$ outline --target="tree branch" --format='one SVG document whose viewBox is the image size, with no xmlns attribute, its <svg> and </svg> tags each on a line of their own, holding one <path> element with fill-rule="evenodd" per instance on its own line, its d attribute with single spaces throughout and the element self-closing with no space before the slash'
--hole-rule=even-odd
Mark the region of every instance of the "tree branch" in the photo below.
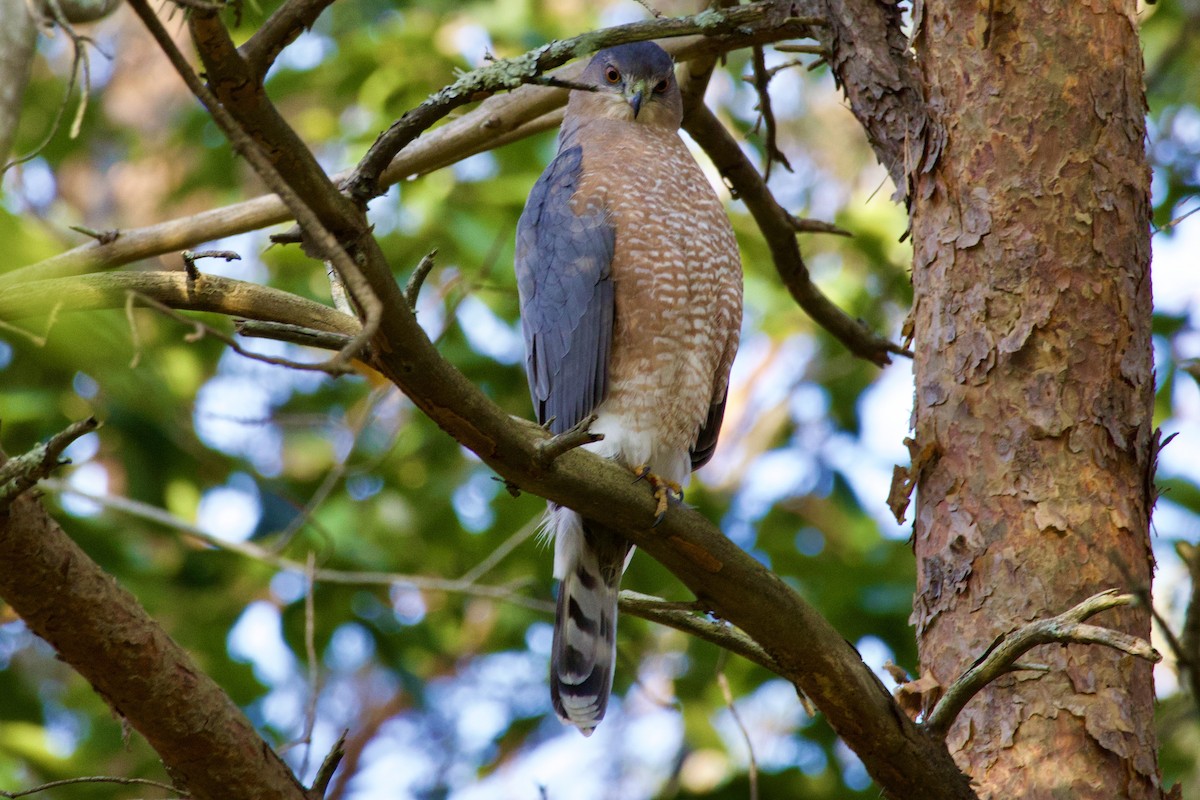
<svg viewBox="0 0 1200 800">
<path fill-rule="evenodd" d="M 98 424 L 95 418 L 89 418 L 74 423 L 45 443 L 22 455 L 0 463 L 0 514 L 4 513 L 12 501 L 66 462 L 60 460 L 63 451 L 74 441 L 97 428 Z"/>
<path fill-rule="evenodd" d="M 136 600 L 74 544 L 36 499 L 23 494 L 0 517 L 0 594 L 38 636 L 49 642 L 63 659 L 92 684 L 99 695 L 149 741 L 185 791 L 199 800 L 225 800 L 233 787 L 254 787 L 254 796 L 262 800 L 306 800 L 304 789 L 231 700 L 145 612 Z"/>
<path fill-rule="evenodd" d="M 76 275 L 117 267 L 140 260 L 193 247 L 212 240 L 263 228 L 295 218 L 277 195 L 267 195 L 174 220 L 120 232 L 106 242 L 91 242 L 47 259 L 0 275 L 0 289 L 27 281 Z M 477 108 L 425 134 L 406 147 L 381 174 L 380 183 L 385 186 L 441 169 L 467 157 L 514 142 L 559 126 L 567 94 L 565 90 L 525 85 L 512 92 L 487 98 Z M 754 30 L 716 38 L 686 37 L 661 43 L 678 60 L 687 60 L 701 54 L 717 54 L 751 44 L 800 37 L 808 28 L 789 21 L 777 29 Z M 583 64 L 573 64 L 552 73 L 565 78 L 577 75 Z M 333 176 L 332 181 L 343 182 L 351 176 L 350 171 Z"/>
<path fill-rule="evenodd" d="M 670 627 L 721 647 L 787 679 L 791 678 L 770 655 L 752 639 L 728 624 L 701 615 L 696 603 L 679 604 L 624 589 L 619 595 L 619 607 L 622 612 Z"/>
<path fill-rule="evenodd" d="M 748 207 L 764 236 L 781 279 L 795 300 L 811 317 L 855 354 L 881 366 L 890 362 L 889 354 L 908 354 L 904 349 L 867 329 L 863 323 L 851 318 L 835 305 L 812 283 L 798 246 L 793 218 L 774 198 L 757 170 L 742 151 L 737 142 L 707 107 L 698 104 L 684 121 L 685 129 L 713 160 L 714 164 Z"/>
<path fill-rule="evenodd" d="M 1082 623 L 1087 619 L 1102 611 L 1121 606 L 1135 605 L 1140 601 L 1136 595 L 1119 593 L 1114 588 L 1092 596 L 1058 616 L 1029 623 L 999 637 L 985 653 L 959 678 L 948 688 L 922 726 L 933 735 L 943 739 L 960 712 L 977 693 L 998 677 L 1014 669 L 1019 658 L 1035 646 L 1054 643 L 1100 644 L 1155 663 L 1162 658 L 1146 641 L 1123 632 Z"/>
<path fill-rule="evenodd" d="M 515 89 L 551 69 L 576 58 L 610 46 L 644 40 L 693 34 L 715 35 L 779 28 L 789 21 L 792 3 L 775 0 L 762 1 L 728 9 L 709 9 L 690 17 L 664 18 L 618 26 L 547 44 L 514 58 L 501 60 L 466 74 L 405 114 L 378 138 L 358 165 L 345 185 L 351 196 L 363 204 L 380 193 L 379 176 L 396 155 L 422 132 L 455 109 L 497 91 Z M 800 20 L 803 32 L 808 33 L 807 26 L 820 21 L 814 18 Z"/>
<path fill-rule="evenodd" d="M 56 315 L 61 312 L 124 307 L 131 292 L 151 298 L 176 309 L 216 313 L 268 322 L 285 323 L 351 338 L 362 329 L 358 320 L 324 305 L 278 289 L 229 278 L 204 274 L 191 281 L 184 272 L 115 272 L 31 282 L 0 291 L 0 319 L 13 320 L 44 315 Z"/>
<path fill-rule="evenodd" d="M 320 15 L 335 0 L 289 0 L 275 11 L 239 50 L 256 82 L 261 84 L 268 70 L 283 49 L 291 43 L 304 31 L 310 29 Z"/>
</svg>

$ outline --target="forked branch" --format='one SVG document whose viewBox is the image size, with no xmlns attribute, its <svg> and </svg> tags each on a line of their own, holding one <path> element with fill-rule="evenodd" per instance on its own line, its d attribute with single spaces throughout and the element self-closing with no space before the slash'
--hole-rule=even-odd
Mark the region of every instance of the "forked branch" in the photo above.
<svg viewBox="0 0 1200 800">
<path fill-rule="evenodd" d="M 1139 598 L 1132 594 L 1119 594 L 1114 588 L 1092 596 L 1062 614 L 1048 619 L 1031 622 L 997 638 L 990 648 L 959 678 L 947 690 L 923 724 L 924 729 L 943 739 L 959 713 L 976 694 L 998 677 L 1018 667 L 1018 659 L 1036 646 L 1057 643 L 1099 644 L 1119 650 L 1133 656 L 1157 663 L 1162 658 L 1145 640 L 1116 630 L 1083 623 L 1087 619 L 1107 609 L 1138 604 Z"/>
</svg>

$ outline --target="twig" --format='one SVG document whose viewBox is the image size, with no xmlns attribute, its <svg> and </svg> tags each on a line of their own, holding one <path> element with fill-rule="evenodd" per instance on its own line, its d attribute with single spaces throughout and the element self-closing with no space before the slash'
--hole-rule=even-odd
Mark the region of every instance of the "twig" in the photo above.
<svg viewBox="0 0 1200 800">
<path fill-rule="evenodd" d="M 304 731 L 297 743 L 306 746 L 299 773 L 303 776 L 307 771 L 312 748 L 312 736 L 316 720 L 317 708 L 320 692 L 320 681 L 319 666 L 315 645 L 315 553 L 308 551 L 305 567 L 306 592 L 304 605 L 305 615 L 304 640 L 309 686 L 309 696 L 306 710 Z"/>
<path fill-rule="evenodd" d="M 698 105 L 684 121 L 684 127 L 713 160 L 714 164 L 747 206 L 763 234 L 780 277 L 796 301 L 816 322 L 844 344 L 851 352 L 881 366 L 891 362 L 889 354 L 912 355 L 906 349 L 870 331 L 862 322 L 851 318 L 827 298 L 812 282 L 800 252 L 789 213 L 780 206 L 753 165 L 732 136 L 706 107 Z"/>
<path fill-rule="evenodd" d="M 420 291 L 426 279 L 434 267 L 438 251 L 435 247 L 423 257 L 415 268 L 406 285 L 405 292 L 405 299 L 410 309 L 415 315 Z"/>
<path fill-rule="evenodd" d="M 78 275 L 112 268 L 294 219 L 291 211 L 279 197 L 270 194 L 148 226 L 121 230 L 119 239 L 100 246 L 92 242 L 0 275 L 0 286 L 6 289 L 29 281 Z M 474 109 L 421 136 L 396 157 L 379 178 L 382 187 L 438 170 L 465 158 L 515 142 L 560 125 L 566 93 L 528 86 L 510 93 L 489 98 Z M 719 54 L 755 42 L 768 42 L 804 36 L 804 26 L 791 19 L 783 26 L 754 28 L 750 34 L 738 33 L 715 39 L 665 41 L 664 47 L 681 61 L 707 54 Z M 352 173 L 348 171 L 331 176 L 335 184 L 345 182 Z M 559 70 L 565 75 L 576 74 L 576 65 L 569 65 Z"/>
<path fill-rule="evenodd" d="M 1188 570 L 1191 580 L 1191 593 L 1185 614 L 1184 622 L 1178 641 L 1180 663 L 1187 669 L 1189 681 L 1194 703 L 1200 704 L 1200 548 L 1187 542 L 1177 542 L 1176 551 Z"/>
<path fill-rule="evenodd" d="M 251 70 L 256 82 L 261 82 L 267 71 L 282 50 L 305 30 L 310 29 L 320 15 L 334 0 L 288 0 L 272 14 L 240 49 L 242 55 Z"/>
<path fill-rule="evenodd" d="M 315 778 L 312 786 L 307 793 L 311 800 L 323 800 L 330 782 L 336 770 L 346 753 L 345 745 L 349 733 L 349 729 L 344 729 L 322 763 Z"/>
<path fill-rule="evenodd" d="M 823 55 L 827 53 L 826 49 L 820 45 L 789 44 L 782 43 L 774 45 L 774 49 L 779 52 L 788 53 Z"/>
<path fill-rule="evenodd" d="M 595 422 L 597 417 L 594 413 L 582 419 L 569 429 L 548 439 L 538 442 L 535 448 L 536 459 L 541 469 L 548 469 L 554 461 L 565 453 L 584 445 L 602 440 L 604 434 L 592 433 L 589 429 L 590 425 Z"/>
<path fill-rule="evenodd" d="M 282 570 L 304 575 L 306 570 L 305 564 L 278 555 L 250 542 L 234 542 L 221 539 L 163 510 L 139 501 L 87 492 L 49 478 L 42 484 L 47 490 L 74 495 L 102 506 L 154 522 L 198 540 L 216 549 L 231 552 Z M 482 585 L 465 581 L 399 573 L 373 572 L 318 568 L 313 571 L 314 581 L 346 585 L 409 586 L 421 590 L 471 595 L 504 601 L 545 613 L 553 612 L 553 604 L 523 596 L 504 586 Z"/>
<path fill-rule="evenodd" d="M 147 786 L 160 789 L 181 796 L 186 795 L 186 792 L 172 785 L 148 779 L 110 776 L 86 776 L 52 781 L 28 789 L 12 792 L 0 790 L 0 798 L 12 799 L 24 797 L 52 789 L 81 784 L 106 783 L 131 786 Z"/>
<path fill-rule="evenodd" d="M 967 671 L 950 686 L 923 724 L 923 728 L 935 736 L 943 739 L 962 708 L 981 690 L 999 676 L 1013 670 L 1019 658 L 1034 647 L 1045 644 L 1060 643 L 1100 644 L 1152 662 L 1158 662 L 1162 658 L 1146 641 L 1119 631 L 1082 623 L 1086 619 L 1108 609 L 1138 604 L 1139 598 L 1134 594 L 1120 594 L 1114 588 L 1092 596 L 1058 616 L 1029 623 L 999 637 L 976 661 Z"/>
<path fill-rule="evenodd" d="M 769 84 L 772 74 L 766 69 L 764 50 L 762 46 L 752 47 L 753 83 L 759 99 L 758 108 L 764 131 L 765 161 L 763 180 L 769 182 L 772 165 L 777 162 L 790 172 L 793 170 L 785 155 L 777 145 L 777 127 L 769 92 Z"/>
<path fill-rule="evenodd" d="M 69 225 L 69 229 L 90 237 L 95 239 L 100 245 L 109 244 L 117 239 L 121 235 L 119 230 L 113 229 L 105 231 L 98 231 L 83 225 Z"/>
<path fill-rule="evenodd" d="M 788 213 L 788 222 L 797 232 L 806 233 L 824 233 L 847 237 L 853 237 L 852 233 L 841 228 L 832 223 L 808 218 L 798 218 Z"/>
<path fill-rule="evenodd" d="M 469 585 L 473 584 L 481 577 L 489 571 L 505 557 L 537 532 L 539 524 L 536 518 L 524 525 L 500 545 L 489 552 L 488 556 L 461 576 L 458 580 Z"/>
<path fill-rule="evenodd" d="M 184 338 L 190 342 L 195 342 L 208 335 L 219 340 L 239 355 L 260 362 L 300 370 L 324 372 L 333 376 L 351 374 L 355 371 L 351 366 L 338 363 L 336 358 L 318 362 L 301 362 L 286 358 L 266 355 L 245 349 L 231 336 L 199 320 L 190 318 L 154 298 L 130 292 L 130 298 L 135 297 L 138 301 L 175 320 L 192 326 L 193 332 Z"/>
<path fill-rule="evenodd" d="M 343 349 L 352 337 L 347 335 L 328 332 L 287 323 L 267 322 L 254 320 L 234 319 L 235 329 L 239 335 L 249 338 L 262 338 L 292 343 L 298 345 L 336 351 Z"/>
<path fill-rule="evenodd" d="M 99 424 L 93 416 L 70 424 L 65 430 L 54 435 L 46 442 L 36 446 L 26 453 L 11 458 L 0 465 L 0 512 L 8 508 L 14 499 L 48 476 L 51 472 L 69 462 L 61 459 L 62 453 L 73 441 L 98 428 Z"/>
<path fill-rule="evenodd" d="M 786 678 L 791 678 L 780 665 L 752 639 L 740 630 L 722 621 L 710 619 L 697 613 L 702 610 L 697 602 L 682 603 L 666 601 L 660 598 L 625 590 L 619 593 L 619 607 L 622 612 L 670 627 L 721 647 Z"/>
<path fill-rule="evenodd" d="M 234 251 L 222 250 L 213 250 L 197 251 L 183 250 L 180 254 L 184 262 L 186 272 L 190 280 L 195 281 L 200 274 L 195 261 L 206 258 L 220 258 L 227 262 L 235 260 L 241 260 L 241 256 Z"/>
<path fill-rule="evenodd" d="M 744 724 L 737 710 L 729 683 L 724 671 L 723 658 L 719 661 L 716 673 L 717 681 L 728 709 L 735 724 L 741 733 L 747 747 L 748 761 L 749 796 L 750 800 L 758 800 L 758 769 L 752 741 L 748 730 Z"/>
</svg>

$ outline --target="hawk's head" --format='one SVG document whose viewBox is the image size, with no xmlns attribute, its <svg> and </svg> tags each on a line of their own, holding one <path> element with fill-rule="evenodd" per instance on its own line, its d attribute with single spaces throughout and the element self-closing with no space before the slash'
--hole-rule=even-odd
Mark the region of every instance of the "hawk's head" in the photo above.
<svg viewBox="0 0 1200 800">
<path fill-rule="evenodd" d="M 682 98 L 676 81 L 672 59 L 660 46 L 651 42 L 639 42 L 609 48 L 596 53 L 578 80 L 583 85 L 595 87 L 595 91 L 586 93 L 592 98 L 579 98 L 590 105 L 594 104 L 593 111 L 606 117 L 663 127 L 678 128 L 682 117 Z"/>
</svg>

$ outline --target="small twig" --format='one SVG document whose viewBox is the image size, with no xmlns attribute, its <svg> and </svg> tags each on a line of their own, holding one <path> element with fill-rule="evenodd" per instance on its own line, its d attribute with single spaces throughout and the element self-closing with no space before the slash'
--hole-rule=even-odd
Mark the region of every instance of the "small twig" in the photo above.
<svg viewBox="0 0 1200 800">
<path fill-rule="evenodd" d="M 1179 653 L 1178 657 L 1180 664 L 1186 667 L 1194 702 L 1200 704 L 1200 548 L 1185 542 L 1177 542 L 1176 552 L 1184 563 L 1191 578 L 1191 591 L 1181 632 L 1178 641 Z"/>
<path fill-rule="evenodd" d="M 1194 214 L 1200 212 L 1200 205 L 1198 207 L 1186 212 L 1178 217 L 1171 220 L 1153 231 L 1152 236 L 1165 231 L 1169 231 Z"/>
<path fill-rule="evenodd" d="M 541 86 L 579 91 L 596 92 L 600 88 L 595 86 L 584 84 L 550 75 L 535 75 L 522 78 L 522 83 L 529 85 Z"/>
<path fill-rule="evenodd" d="M 323 799 L 334 774 L 346 753 L 345 747 L 349 729 L 344 729 L 322 763 L 315 778 L 312 786 L 306 793 L 311 800 L 321 800 Z"/>
<path fill-rule="evenodd" d="M 328 332 L 293 324 L 240 319 L 234 319 L 235 329 L 239 335 L 249 338 L 262 338 L 333 351 L 341 350 L 350 342 L 351 336 Z"/>
<path fill-rule="evenodd" d="M 426 279 L 434 267 L 438 251 L 435 247 L 423 257 L 415 268 L 406 285 L 405 292 L 405 299 L 410 309 L 415 315 L 420 291 Z"/>
<path fill-rule="evenodd" d="M 752 48 L 753 82 L 759 98 L 758 107 L 764 130 L 765 160 L 763 180 L 769 182 L 772 166 L 777 162 L 790 172 L 793 170 L 785 155 L 777 145 L 777 127 L 769 92 L 769 84 L 771 76 L 766 67 L 764 49 L 761 45 Z"/>
<path fill-rule="evenodd" d="M 786 53 L 808 54 L 825 56 L 827 52 L 826 49 L 819 45 L 793 44 L 775 44 L 774 49 L 779 52 Z"/>
<path fill-rule="evenodd" d="M 743 632 L 727 623 L 701 615 L 703 608 L 697 602 L 672 602 L 651 596 L 625 590 L 619 593 L 619 607 L 621 612 L 659 623 L 709 642 L 738 655 L 776 674 L 788 678 L 786 671 L 765 651 L 753 640 Z"/>
<path fill-rule="evenodd" d="M 76 421 L 44 443 L 38 445 L 24 454 L 10 458 L 0 465 L 0 511 L 6 510 L 13 500 L 45 478 L 53 471 L 70 462 L 61 459 L 62 453 L 74 441 L 99 427 L 97 420 L 92 416 L 84 420 Z"/>
<path fill-rule="evenodd" d="M 584 445 L 602 440 L 603 434 L 592 433 L 589 429 L 590 425 L 598 419 L 594 413 L 578 421 L 572 428 L 548 439 L 538 442 L 535 446 L 536 461 L 541 469 L 546 469 L 559 457 L 569 451 Z"/>
<path fill-rule="evenodd" d="M 305 717 L 305 727 L 302 735 L 297 743 L 306 746 L 299 773 L 303 776 L 307 771 L 312 748 L 312 736 L 315 725 L 320 689 L 320 676 L 315 644 L 315 553 L 310 550 L 307 556 L 305 574 L 306 583 L 304 640 L 309 686 L 309 695 Z"/>
<path fill-rule="evenodd" d="M 216 549 L 233 553 L 279 569 L 303 575 L 306 571 L 305 564 L 278 555 L 250 542 L 235 542 L 224 540 L 157 507 L 134 500 L 89 492 L 74 488 L 53 479 L 47 479 L 42 484 L 47 490 L 74 495 L 108 508 L 159 524 L 197 540 Z M 404 586 L 426 591 L 437 591 L 483 597 L 507 602 L 544 613 L 551 613 L 555 607 L 551 603 L 526 597 L 515 592 L 508 586 L 487 585 L 420 575 L 318 568 L 313 571 L 314 581 L 344 585 L 385 586 Z"/>
<path fill-rule="evenodd" d="M 788 222 L 797 232 L 806 233 L 824 233 L 847 237 L 853 237 L 852 233 L 835 225 L 835 224 L 815 219 L 794 217 L 794 215 L 788 214 Z"/>
<path fill-rule="evenodd" d="M 499 546 L 491 550 L 488 556 L 461 576 L 459 581 L 469 584 L 473 584 L 510 553 L 536 533 L 539 526 L 537 519 L 535 518 L 524 525 Z"/>
<path fill-rule="evenodd" d="M 655 18 L 658 19 L 663 18 L 664 14 L 648 2 L 648 0 L 635 0 L 641 5 Z"/>
<path fill-rule="evenodd" d="M 215 250 L 197 251 L 183 250 L 181 254 L 189 280 L 194 281 L 200 277 L 200 272 L 196 266 L 195 261 L 205 258 L 220 258 L 227 262 L 235 260 L 241 260 L 241 256 L 234 251 L 222 250 Z"/>
<path fill-rule="evenodd" d="M 1100 644 L 1152 662 L 1158 662 L 1162 658 L 1146 641 L 1119 631 L 1082 623 L 1086 619 L 1108 609 L 1138 604 L 1139 598 L 1132 594 L 1119 594 L 1117 590 L 1111 589 L 1092 596 L 1058 616 L 1029 623 L 999 637 L 960 678 L 950 686 L 923 724 L 924 728 L 936 737 L 944 737 L 959 713 L 978 692 L 998 677 L 1014 669 L 1019 658 L 1034 647 L 1045 644 L 1060 643 Z"/>
<path fill-rule="evenodd" d="M 109 244 L 117 240 L 120 235 L 120 231 L 115 229 L 104 231 L 98 231 L 88 227 L 80 225 L 70 225 L 69 229 L 90 237 L 94 239 L 101 245 Z"/>
<path fill-rule="evenodd" d="M 231 336 L 205 323 L 187 316 L 153 298 L 130 291 L 130 297 L 135 297 L 138 301 L 171 318 L 193 327 L 193 331 L 185 338 L 190 342 L 198 341 L 206 335 L 214 337 L 225 344 L 236 353 L 250 359 L 273 365 L 308 371 L 319 371 L 335 376 L 354 373 L 354 369 L 349 366 L 337 363 L 335 358 L 317 363 L 301 362 L 286 358 L 271 356 L 246 350 Z"/>
<path fill-rule="evenodd" d="M 0 798 L 13 800 L 56 788 L 73 785 L 99 783 L 106 783 L 131 786 L 147 786 L 160 789 L 181 796 L 186 795 L 186 792 L 172 785 L 148 779 L 110 776 L 87 776 L 58 780 L 42 784 L 28 789 L 12 792 L 0 790 Z"/>
<path fill-rule="evenodd" d="M 737 710 L 729 683 L 724 671 L 723 656 L 718 663 L 716 677 L 726 705 L 735 724 L 741 733 L 747 747 L 748 761 L 749 796 L 750 800 L 758 800 L 758 769 L 752 741 L 748 731 Z"/>
</svg>

